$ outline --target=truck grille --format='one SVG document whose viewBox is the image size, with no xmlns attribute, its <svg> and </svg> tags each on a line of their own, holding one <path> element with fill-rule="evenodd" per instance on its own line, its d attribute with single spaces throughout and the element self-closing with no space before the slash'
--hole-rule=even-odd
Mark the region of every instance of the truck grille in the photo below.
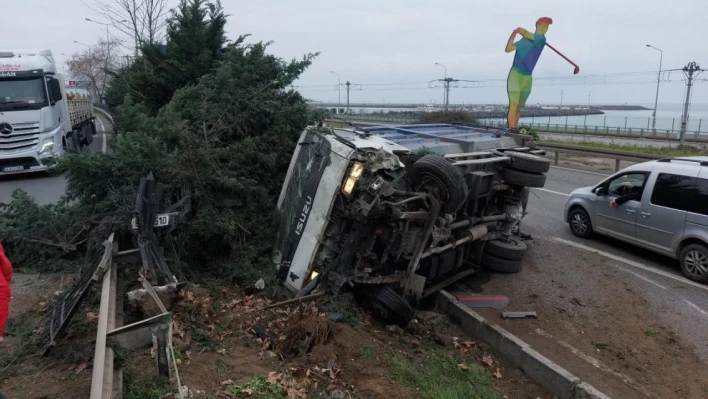
<svg viewBox="0 0 708 399">
<path fill-rule="evenodd" d="M 8 134 L 0 134 L 0 154 L 4 154 L 15 153 L 37 147 L 40 133 L 39 122 L 26 122 L 24 123 L 17 123 L 12 125 L 13 129 L 12 133 Z"/>
</svg>

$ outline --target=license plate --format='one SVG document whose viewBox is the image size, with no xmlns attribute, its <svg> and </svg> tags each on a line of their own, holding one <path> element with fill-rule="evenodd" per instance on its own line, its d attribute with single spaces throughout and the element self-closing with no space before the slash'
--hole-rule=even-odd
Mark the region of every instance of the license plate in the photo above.
<svg viewBox="0 0 708 399">
<path fill-rule="evenodd" d="M 156 216 L 155 221 L 153 227 L 165 227 L 169 225 L 169 214 L 160 214 Z M 131 225 L 133 229 L 137 229 L 137 222 L 135 218 L 134 217 L 131 221 Z"/>
<path fill-rule="evenodd" d="M 3 172 L 10 172 L 26 170 L 24 166 L 8 166 L 2 168 Z"/>
</svg>

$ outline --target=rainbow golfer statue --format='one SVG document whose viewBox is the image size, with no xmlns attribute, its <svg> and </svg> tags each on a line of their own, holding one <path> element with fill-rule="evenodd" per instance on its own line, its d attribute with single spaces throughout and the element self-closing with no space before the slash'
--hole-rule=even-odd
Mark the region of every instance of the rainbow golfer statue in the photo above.
<svg viewBox="0 0 708 399">
<path fill-rule="evenodd" d="M 536 31 L 532 33 L 525 29 L 520 27 L 514 30 L 507 43 L 505 51 L 508 53 L 514 51 L 515 53 L 513 64 L 510 70 L 507 82 L 507 89 L 509 100 L 509 105 L 507 119 L 507 127 L 512 130 L 517 130 L 521 112 L 521 108 L 525 106 L 527 100 L 530 94 L 532 86 L 532 72 L 546 44 L 546 39 L 545 34 L 552 23 L 552 19 L 547 17 L 541 17 L 536 23 Z M 522 38 L 518 41 L 514 42 L 515 38 L 517 34 L 521 34 Z"/>
</svg>

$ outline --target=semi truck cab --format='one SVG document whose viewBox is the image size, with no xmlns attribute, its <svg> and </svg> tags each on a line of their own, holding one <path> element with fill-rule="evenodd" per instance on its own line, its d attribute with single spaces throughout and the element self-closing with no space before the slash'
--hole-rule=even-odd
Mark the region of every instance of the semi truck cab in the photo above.
<svg viewBox="0 0 708 399">
<path fill-rule="evenodd" d="M 69 101 L 66 95 L 63 76 L 57 72 L 51 49 L 37 51 L 0 51 L 0 175 L 50 170 L 55 164 L 55 160 L 69 150 L 80 149 L 82 144 L 89 144 L 95 131 L 89 98 L 84 100 L 90 106 L 77 115 L 71 115 Z"/>
</svg>

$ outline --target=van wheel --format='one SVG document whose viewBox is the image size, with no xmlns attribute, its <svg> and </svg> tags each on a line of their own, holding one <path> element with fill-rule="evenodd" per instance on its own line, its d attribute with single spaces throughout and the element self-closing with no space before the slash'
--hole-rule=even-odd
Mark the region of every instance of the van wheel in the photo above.
<svg viewBox="0 0 708 399">
<path fill-rule="evenodd" d="M 580 208 L 575 208 L 569 215 L 569 225 L 572 233 L 576 236 L 582 238 L 589 238 L 592 233 L 592 224 L 588 214 L 584 209 Z"/>
<path fill-rule="evenodd" d="M 408 178 L 412 186 L 415 191 L 430 192 L 441 201 L 441 209 L 443 213 L 453 213 L 458 211 L 465 202 L 468 194 L 468 188 L 465 179 L 459 169 L 452 165 L 449 161 L 442 157 L 437 155 L 426 155 L 413 164 L 408 173 Z"/>
<path fill-rule="evenodd" d="M 685 247 L 680 254 L 680 263 L 683 274 L 690 279 L 699 283 L 708 284 L 708 249 L 705 245 L 699 244 L 692 244 Z"/>
<path fill-rule="evenodd" d="M 361 306 L 371 311 L 374 316 L 385 322 L 395 324 L 404 327 L 413 319 L 414 312 L 409 303 L 400 295 L 390 287 L 385 285 L 359 285 L 356 296 Z"/>
</svg>

